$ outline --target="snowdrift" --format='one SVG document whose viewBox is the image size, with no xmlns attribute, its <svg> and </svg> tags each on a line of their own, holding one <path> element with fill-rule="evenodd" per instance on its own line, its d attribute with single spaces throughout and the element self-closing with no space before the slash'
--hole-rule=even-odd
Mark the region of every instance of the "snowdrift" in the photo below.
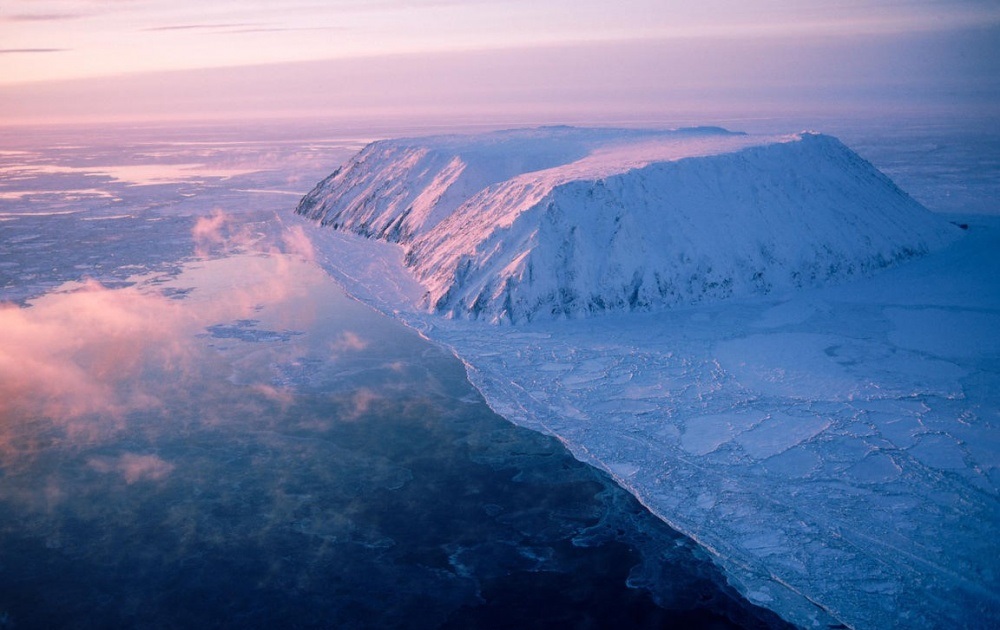
<svg viewBox="0 0 1000 630">
<path fill-rule="evenodd" d="M 484 134 L 381 141 L 370 145 L 304 197 L 296 212 L 334 228 L 404 245 L 407 265 L 426 290 L 423 307 L 452 317 L 510 321 L 650 309 L 811 286 L 848 279 L 940 247 L 956 238 L 957 229 L 921 206 L 874 167 L 833 137 L 810 133 L 785 136 L 750 136 L 713 127 L 658 131 L 556 127 Z"/>
</svg>

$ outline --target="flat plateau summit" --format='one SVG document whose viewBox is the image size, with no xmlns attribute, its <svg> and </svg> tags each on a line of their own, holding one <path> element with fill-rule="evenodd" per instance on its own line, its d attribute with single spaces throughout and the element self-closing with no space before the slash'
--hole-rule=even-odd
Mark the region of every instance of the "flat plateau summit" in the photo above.
<svg viewBox="0 0 1000 630">
<path fill-rule="evenodd" d="M 509 321 L 652 309 L 843 281 L 938 248 L 954 240 L 958 230 L 904 193 L 877 169 L 833 137 L 812 133 L 759 137 L 708 126 L 669 131 L 549 127 L 468 135 L 386 140 L 370 144 L 303 198 L 296 212 L 333 228 L 404 245 L 407 266 L 425 289 L 422 307 L 451 317 Z"/>
</svg>

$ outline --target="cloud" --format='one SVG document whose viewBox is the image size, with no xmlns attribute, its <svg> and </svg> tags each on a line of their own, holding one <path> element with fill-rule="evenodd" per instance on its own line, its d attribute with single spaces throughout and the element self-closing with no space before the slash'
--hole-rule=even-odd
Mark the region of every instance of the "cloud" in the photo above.
<svg viewBox="0 0 1000 630">
<path fill-rule="evenodd" d="M 0 49 L 0 54 L 28 54 L 45 53 L 66 52 L 72 49 L 54 48 L 21 48 L 17 49 Z"/>
<path fill-rule="evenodd" d="M 89 16 L 86 14 L 78 13 L 64 14 L 66 13 L 54 14 L 15 14 L 0 17 L 0 21 L 13 22 L 41 22 L 60 21 L 80 19 Z"/>
<path fill-rule="evenodd" d="M 141 32 L 166 32 L 189 31 L 210 31 L 221 35 L 264 33 L 315 31 L 339 31 L 348 30 L 343 27 L 331 26 L 315 26 L 289 27 L 264 23 L 191 23 L 150 27 L 141 29 Z"/>
<path fill-rule="evenodd" d="M 383 398 L 370 388 L 362 387 L 354 392 L 350 397 L 348 404 L 341 417 L 342 420 L 351 421 L 356 421 L 369 412 L 374 404 Z"/>
<path fill-rule="evenodd" d="M 291 405 L 293 394 L 270 383 L 272 368 L 249 357 L 246 363 L 216 361 L 218 351 L 204 341 L 208 326 L 261 317 L 261 309 L 267 306 L 268 324 L 278 329 L 308 330 L 317 314 L 306 299 L 314 282 L 329 280 L 324 273 L 307 262 L 312 255 L 311 243 L 301 228 L 263 234 L 260 222 L 240 223 L 241 217 L 218 212 L 195 221 L 191 234 L 201 248 L 228 251 L 246 247 L 246 254 L 200 261 L 165 286 L 159 276 L 137 277 L 133 286 L 111 289 L 93 280 L 69 283 L 30 302 L 28 308 L 0 302 L 0 461 L 28 460 L 56 444 L 79 447 L 117 440 L 125 431 L 164 431 L 160 423 L 148 423 L 149 417 L 164 418 L 179 392 L 195 392 L 209 400 L 233 396 L 232 385 L 245 386 L 237 403 L 253 414 L 261 404 Z M 125 472 L 137 480 L 154 473 L 147 460 L 135 460 Z M 336 346 L 344 351 L 362 349 L 367 343 L 355 334 L 344 334 Z M 197 287 L 182 299 L 170 299 L 172 287 Z M 216 422 L 211 409 L 201 409 L 198 422 Z M 225 380 L 235 372 L 246 378 Z M 277 255 L 282 250 L 298 256 Z"/>
<path fill-rule="evenodd" d="M 529 4 L 531 0 L 345 0 L 337 3 L 334 10 L 338 13 L 389 13 L 402 11 L 450 8 L 463 8 L 478 5 L 494 5 L 505 8 L 513 9 L 512 5 L 522 5 Z"/>
<path fill-rule="evenodd" d="M 227 214 L 219 210 L 214 210 L 210 216 L 199 216 L 192 229 L 192 237 L 196 244 L 219 244 L 224 242 L 225 238 L 222 234 L 222 230 L 230 220 Z"/>
<path fill-rule="evenodd" d="M 261 33 L 284 32 L 322 31 L 344 31 L 349 30 L 343 27 L 335 27 L 332 26 L 328 27 L 262 27 L 223 31 L 221 34 L 246 34 Z"/>
<path fill-rule="evenodd" d="M 296 225 L 284 231 L 282 238 L 285 253 L 299 256 L 310 262 L 314 262 L 316 258 L 316 254 L 314 246 L 311 239 L 302 226 Z"/>
<path fill-rule="evenodd" d="M 153 454 L 143 455 L 132 453 L 126 453 L 117 458 L 93 458 L 88 461 L 88 465 L 93 469 L 102 473 L 117 473 L 123 476 L 127 484 L 132 484 L 143 480 L 156 481 L 164 479 L 175 469 L 174 465 Z"/>
<path fill-rule="evenodd" d="M 294 401 L 295 397 L 292 391 L 287 388 L 280 388 L 264 383 L 258 383 L 251 386 L 252 390 L 260 394 L 266 398 L 284 407 L 291 405 Z"/>
<path fill-rule="evenodd" d="M 216 267 L 207 270 L 216 276 L 244 278 L 213 290 L 205 299 L 174 300 L 161 293 L 134 287 L 110 289 L 93 280 L 65 285 L 63 289 L 32 301 L 28 309 L 0 302 L 0 456 L 26 450 L 16 437 L 34 421 L 49 424 L 60 438 L 78 444 L 102 442 L 127 429 L 135 411 L 159 413 L 177 392 L 195 383 L 204 387 L 206 370 L 212 369 L 203 359 L 204 346 L 198 337 L 208 325 L 255 317 L 262 304 L 272 305 L 300 298 L 307 289 L 291 279 L 301 276 L 303 264 L 281 257 L 246 257 L 219 260 Z M 305 327 L 315 314 L 308 309 L 280 309 L 290 327 Z M 286 397 L 281 389 L 255 390 L 260 394 L 280 403 Z M 357 340 L 347 339 L 346 345 L 357 345 Z"/>
<path fill-rule="evenodd" d="M 172 25 L 144 28 L 141 32 L 163 32 L 193 30 L 225 30 L 238 28 L 255 27 L 261 27 L 265 25 L 257 23 L 205 23 L 203 24 L 188 24 Z"/>
<path fill-rule="evenodd" d="M 146 392 L 131 389 L 119 390 L 117 386 L 125 380 L 134 379 L 151 366 L 180 367 L 188 357 L 188 350 L 175 339 L 178 329 L 192 326 L 177 302 L 156 294 L 144 294 L 133 288 L 109 290 L 93 280 L 66 291 L 41 298 L 27 309 L 9 305 L 0 305 L 0 417 L 10 417 L 25 410 L 34 410 L 48 417 L 70 420 L 89 414 L 100 414 L 109 420 L 118 419 L 129 409 L 158 407 L 158 398 Z M 87 425 L 66 424 L 74 434 L 91 432 Z"/>
<path fill-rule="evenodd" d="M 199 217 L 192 228 L 192 238 L 195 244 L 195 250 L 196 256 L 203 258 L 213 255 L 221 255 L 244 251 L 256 251 L 265 252 L 275 249 L 262 242 L 263 235 L 253 231 L 247 224 L 242 224 L 234 217 L 220 210 L 216 209 L 208 216 Z"/>
<path fill-rule="evenodd" d="M 335 341 L 330 344 L 330 349 L 336 354 L 340 354 L 349 351 L 361 351 L 368 347 L 368 342 L 356 334 L 350 331 L 345 331 Z"/>
<path fill-rule="evenodd" d="M 240 217 L 217 209 L 209 215 L 199 217 L 193 226 L 191 232 L 195 247 L 196 256 L 203 258 L 227 255 L 235 253 L 288 254 L 299 257 L 309 262 L 315 262 L 316 252 L 311 238 L 303 227 L 299 225 L 285 228 L 278 234 L 257 229 L 253 225 L 241 221 Z"/>
</svg>

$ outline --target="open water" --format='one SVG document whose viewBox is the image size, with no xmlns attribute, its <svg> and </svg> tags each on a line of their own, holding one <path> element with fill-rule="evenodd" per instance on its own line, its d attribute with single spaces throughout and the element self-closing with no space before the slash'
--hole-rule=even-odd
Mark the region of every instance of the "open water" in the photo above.
<svg viewBox="0 0 1000 630">
<path fill-rule="evenodd" d="M 376 627 L 443 628 L 615 627 L 758 628 L 783 626 L 774 614 L 742 600 L 700 548 L 654 517 L 605 475 L 573 459 L 557 440 L 511 425 L 488 409 L 455 357 L 348 298 L 310 259 L 309 240 L 280 221 L 302 191 L 360 143 L 350 140 L 267 139 L 251 142 L 210 133 L 194 143 L 142 133 L 115 137 L 59 136 L 48 131 L 3 148 L 0 184 L 0 579 L 0 628 Z"/>
</svg>

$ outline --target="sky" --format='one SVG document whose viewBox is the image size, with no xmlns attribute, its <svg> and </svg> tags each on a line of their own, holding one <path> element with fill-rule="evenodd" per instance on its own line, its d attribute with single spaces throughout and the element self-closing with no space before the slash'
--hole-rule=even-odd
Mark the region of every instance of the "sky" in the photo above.
<svg viewBox="0 0 1000 630">
<path fill-rule="evenodd" d="M 109 0 L 7 0 L 0 4 L 0 120 L 7 122 L 71 119 L 181 118 L 312 114 L 391 114 L 405 110 L 470 115 L 493 113 L 605 115 L 629 111 L 652 115 L 666 109 L 694 109 L 739 105 L 776 109 L 809 105 L 816 108 L 866 104 L 889 107 L 902 104 L 991 106 L 1000 92 L 1000 6 L 995 0 L 619 0 Z"/>
</svg>

